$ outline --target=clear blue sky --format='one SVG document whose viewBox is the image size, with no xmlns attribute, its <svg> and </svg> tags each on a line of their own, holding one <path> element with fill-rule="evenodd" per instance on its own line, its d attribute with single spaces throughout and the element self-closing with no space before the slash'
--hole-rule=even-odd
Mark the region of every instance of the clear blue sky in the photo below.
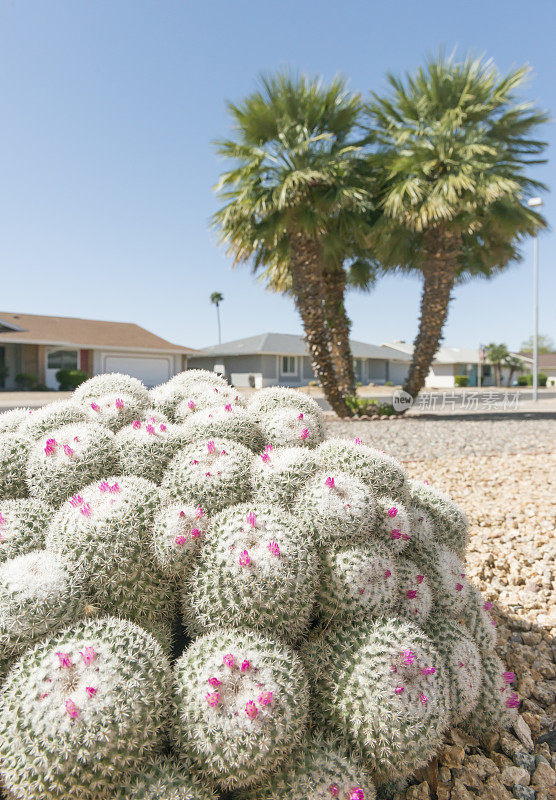
<svg viewBox="0 0 556 800">
<path fill-rule="evenodd" d="M 301 328 L 290 300 L 267 293 L 245 268 L 233 270 L 207 224 L 217 205 L 211 190 L 220 170 L 210 141 L 228 132 L 225 99 L 238 99 L 254 88 L 257 73 L 286 65 L 329 78 L 340 72 L 361 92 L 383 89 L 385 71 L 412 70 L 440 46 L 492 56 L 501 71 L 528 62 L 535 71 L 527 92 L 539 104 L 556 116 L 556 3 L 552 0 L 398 0 L 394 3 L 363 0 L 93 0 L 0 0 L 0 71 L 2 111 L 0 130 L 0 216 L 1 310 L 134 321 L 171 340 L 195 347 L 216 342 L 216 318 L 208 296 L 216 289 L 225 295 L 222 313 L 224 340 L 270 331 L 295 332 Z M 531 332 L 532 296 L 532 242 L 525 242 L 523 262 L 492 282 L 477 282 L 458 288 L 445 333 L 445 342 L 456 347 L 494 340 L 516 347 Z M 412 341 L 416 331 L 420 288 L 417 280 L 391 278 L 383 281 L 371 295 L 352 294 L 348 303 L 355 338 L 375 343 L 400 338 Z M 556 234 L 541 237 L 541 330 L 556 339 Z M 555 148 L 550 163 L 537 172 L 547 184 L 556 186 Z M 554 226 L 555 197 L 548 195 L 545 211 Z M 556 137 L 552 123 L 543 132 L 550 142 Z"/>
</svg>

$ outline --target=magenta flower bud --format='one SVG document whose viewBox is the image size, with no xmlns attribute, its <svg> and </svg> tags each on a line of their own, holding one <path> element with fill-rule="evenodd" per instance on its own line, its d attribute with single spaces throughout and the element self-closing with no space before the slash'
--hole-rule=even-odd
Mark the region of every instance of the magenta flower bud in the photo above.
<svg viewBox="0 0 556 800">
<path fill-rule="evenodd" d="M 135 429 L 140 429 L 141 427 L 141 422 L 138 420 L 134 420 L 132 424 L 132 427 Z"/>
<path fill-rule="evenodd" d="M 493 605 L 490 601 L 486 601 L 483 606 L 484 610 L 490 610 L 493 606 Z"/>
<path fill-rule="evenodd" d="M 167 430 L 167 426 L 163 424 L 160 424 L 160 429 L 163 433 L 164 432 Z"/>
<path fill-rule="evenodd" d="M 68 502 L 75 508 L 79 507 L 84 501 L 81 495 L 75 495 L 70 498 Z"/>
<path fill-rule="evenodd" d="M 217 707 L 220 701 L 220 693 L 218 692 L 214 692 L 212 693 L 207 693 L 205 697 L 210 707 Z"/>
<path fill-rule="evenodd" d="M 328 790 L 332 796 L 336 797 L 339 793 L 339 788 L 337 784 L 331 784 L 328 789 Z"/>
<path fill-rule="evenodd" d="M 390 534 L 391 538 L 395 540 L 401 538 L 401 533 L 400 529 L 392 529 Z"/>
<path fill-rule="evenodd" d="M 272 444 L 269 444 L 265 446 L 265 452 L 269 452 L 273 450 L 273 448 Z"/>
<path fill-rule="evenodd" d="M 227 667 L 232 668 L 233 668 L 235 664 L 235 660 L 233 655 L 229 654 L 228 654 L 223 657 L 223 662 Z"/>
<path fill-rule="evenodd" d="M 79 716 L 80 712 L 79 708 L 76 705 L 71 699 L 67 699 L 65 703 L 65 708 L 68 715 L 73 719 L 77 718 Z"/>
<path fill-rule="evenodd" d="M 195 517 L 198 519 L 202 518 L 204 513 L 202 507 L 201 509 L 200 505 L 197 505 L 195 511 Z"/>
<path fill-rule="evenodd" d="M 200 537 L 201 536 L 201 532 L 200 530 L 196 528 L 192 528 L 190 532 L 190 534 L 191 538 L 195 539 Z"/>
<path fill-rule="evenodd" d="M 99 488 L 101 492 L 105 492 L 109 491 L 110 488 L 108 483 L 106 482 L 108 481 L 103 481 L 99 484 Z"/>
<path fill-rule="evenodd" d="M 333 477 L 327 477 L 325 481 L 325 485 L 330 488 L 334 488 L 335 484 L 335 481 Z"/>
<path fill-rule="evenodd" d="M 150 435 L 154 435 L 155 433 L 155 429 L 153 425 L 151 424 L 150 424 L 146 426 L 146 430 Z"/>
<path fill-rule="evenodd" d="M 417 596 L 417 590 L 408 590 L 406 593 L 406 597 L 409 599 L 415 599 Z"/>
<path fill-rule="evenodd" d="M 208 682 L 211 687 L 216 688 L 221 685 L 221 681 L 217 678 L 216 677 L 212 677 L 208 679 Z"/>
<path fill-rule="evenodd" d="M 58 657 L 60 666 L 67 668 L 72 668 L 72 663 L 70 654 L 61 652 L 57 652 L 56 654 Z"/>
<path fill-rule="evenodd" d="M 246 517 L 246 520 L 251 527 L 255 528 L 256 526 L 257 517 L 255 513 L 253 512 L 249 512 Z"/>
<path fill-rule="evenodd" d="M 424 694 L 420 693 L 419 697 L 422 704 L 426 704 L 428 702 L 428 698 Z"/>
<path fill-rule="evenodd" d="M 181 546 L 185 545 L 187 541 L 186 537 L 182 535 L 178 535 L 180 536 L 176 536 L 174 542 L 175 540 L 176 545 Z"/>
<path fill-rule="evenodd" d="M 74 450 L 68 445 L 66 444 L 63 449 L 66 456 L 70 457 L 71 456 L 74 454 Z"/>
<path fill-rule="evenodd" d="M 456 586 L 456 591 L 460 592 L 461 591 L 462 591 L 464 587 L 463 586 L 461 583 L 457 583 Z"/>
<path fill-rule="evenodd" d="M 249 555 L 247 550 L 243 549 L 245 550 L 242 550 L 239 556 L 239 564 L 242 566 L 246 567 L 250 565 L 251 561 L 251 559 Z"/>
<path fill-rule="evenodd" d="M 262 461 L 265 463 L 270 462 L 270 457 L 267 453 L 263 453 L 261 456 Z"/>
<path fill-rule="evenodd" d="M 96 412 L 97 412 L 101 409 L 100 408 L 96 403 L 92 402 L 90 405 L 91 409 Z"/>
<path fill-rule="evenodd" d="M 415 657 L 414 652 L 408 649 L 404 649 L 402 652 L 403 660 L 404 665 L 411 665 L 415 662 Z"/>
<path fill-rule="evenodd" d="M 424 577 L 425 576 L 420 574 L 416 576 L 416 580 L 418 584 L 421 584 L 423 581 Z"/>
<path fill-rule="evenodd" d="M 55 439 L 51 438 L 52 439 L 48 439 L 45 446 L 44 451 L 46 455 L 53 455 L 55 452 L 56 444 L 57 444 Z"/>
<path fill-rule="evenodd" d="M 93 687 L 85 687 L 85 690 L 88 695 L 88 696 L 92 698 L 97 692 L 97 688 Z"/>
<path fill-rule="evenodd" d="M 309 434 L 309 430 L 306 428 L 302 430 L 300 434 L 300 438 L 303 440 L 305 440 L 308 438 Z"/>
<path fill-rule="evenodd" d="M 404 692 L 404 687 L 402 686 L 398 687 L 396 687 L 394 691 L 397 695 L 399 695 Z"/>
<path fill-rule="evenodd" d="M 91 515 L 91 508 L 89 503 L 87 503 L 80 507 L 80 512 L 83 516 L 90 517 Z"/>
<path fill-rule="evenodd" d="M 120 492 L 120 488 L 118 482 L 116 481 L 113 485 L 109 487 L 109 492 L 112 493 L 118 493 Z"/>
<path fill-rule="evenodd" d="M 304 417 L 303 413 L 300 413 L 298 416 L 298 420 L 302 421 Z"/>
<path fill-rule="evenodd" d="M 356 445 L 360 445 L 362 444 L 362 440 L 360 438 L 356 437 L 354 438 L 354 442 Z"/>
<path fill-rule="evenodd" d="M 259 696 L 258 701 L 262 706 L 266 706 L 271 704 L 273 699 L 273 692 L 264 692 Z"/>
<path fill-rule="evenodd" d="M 398 509 L 395 507 L 391 507 L 388 511 L 388 516 L 392 518 L 396 516 L 398 512 Z"/>
<path fill-rule="evenodd" d="M 251 719 L 255 719 L 258 715 L 258 709 L 256 705 L 253 701 L 249 701 L 245 707 L 245 712 L 247 716 Z"/>
<path fill-rule="evenodd" d="M 268 546 L 268 549 L 273 556 L 278 557 L 280 556 L 280 549 L 278 543 L 274 541 L 271 541 Z"/>
<path fill-rule="evenodd" d="M 191 400 L 190 400 L 187 405 L 190 410 L 194 411 L 195 407 L 195 403 Z"/>
<path fill-rule="evenodd" d="M 92 646 L 86 646 L 83 651 L 80 651 L 80 654 L 85 665 L 87 666 L 93 662 L 96 659 L 97 655 L 95 651 Z"/>
<path fill-rule="evenodd" d="M 121 410 L 123 407 L 124 409 L 124 401 L 119 398 L 117 398 L 115 402 L 115 405 L 118 410 Z"/>
<path fill-rule="evenodd" d="M 436 670 L 434 667 L 425 667 L 425 668 L 421 670 L 421 674 L 425 675 L 434 674 L 435 674 Z"/>
<path fill-rule="evenodd" d="M 365 800 L 365 796 L 363 790 L 357 787 L 350 789 L 349 800 Z"/>
<path fill-rule="evenodd" d="M 516 680 L 516 676 L 515 672 L 507 671 L 503 673 L 503 676 L 505 683 L 509 684 Z"/>
<path fill-rule="evenodd" d="M 249 670 L 251 665 L 249 661 L 248 660 L 244 660 L 241 665 L 240 670 L 243 672 L 245 672 Z"/>
<path fill-rule="evenodd" d="M 385 578 L 389 578 L 391 575 L 392 574 L 390 570 L 388 568 L 386 571 L 385 569 L 384 576 Z"/>
<path fill-rule="evenodd" d="M 209 454 L 213 454 L 215 451 L 215 444 L 213 440 L 210 440 L 207 444 L 207 449 Z"/>
<path fill-rule="evenodd" d="M 506 701 L 505 705 L 509 708 L 518 708 L 520 704 L 519 698 L 517 694 L 513 693 Z"/>
<path fill-rule="evenodd" d="M 226 404 L 225 407 L 225 411 L 230 412 L 232 411 L 232 405 L 230 404 Z"/>
</svg>

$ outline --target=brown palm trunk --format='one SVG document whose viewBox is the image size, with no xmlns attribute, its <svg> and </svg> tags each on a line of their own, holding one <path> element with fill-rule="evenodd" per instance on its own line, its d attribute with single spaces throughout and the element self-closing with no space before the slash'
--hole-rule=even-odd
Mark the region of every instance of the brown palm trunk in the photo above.
<svg viewBox="0 0 556 800">
<path fill-rule="evenodd" d="M 329 346 L 329 339 L 324 308 L 323 275 L 321 252 L 318 242 L 302 234 L 292 234 L 290 242 L 290 266 L 292 278 L 292 293 L 304 327 L 305 337 L 312 359 L 313 370 L 322 387 L 326 398 L 335 412 L 341 417 L 349 416 L 350 412 L 337 382 Z"/>
<path fill-rule="evenodd" d="M 340 389 L 344 394 L 351 395 L 355 394 L 355 380 L 353 360 L 351 352 L 349 337 L 351 324 L 346 312 L 344 301 L 346 285 L 346 273 L 342 266 L 335 269 L 324 271 L 324 305 L 327 325 L 330 338 L 330 348 L 334 367 Z"/>
<path fill-rule="evenodd" d="M 423 387 L 441 340 L 443 327 L 446 321 L 451 292 L 453 288 L 457 271 L 460 237 L 441 230 L 433 230 L 426 235 L 425 240 L 426 253 L 423 268 L 423 290 L 421 300 L 419 328 L 414 344 L 413 355 L 408 375 L 403 387 L 414 399 Z"/>
</svg>

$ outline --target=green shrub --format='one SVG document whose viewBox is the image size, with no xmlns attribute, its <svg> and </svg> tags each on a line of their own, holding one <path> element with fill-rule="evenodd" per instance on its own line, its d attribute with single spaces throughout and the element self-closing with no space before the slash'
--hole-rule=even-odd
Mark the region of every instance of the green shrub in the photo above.
<svg viewBox="0 0 556 800">
<path fill-rule="evenodd" d="M 528 384 L 528 376 L 526 375 L 522 375 L 518 376 L 517 381 L 518 386 L 527 386 Z"/>
<path fill-rule="evenodd" d="M 455 378 L 455 386 L 460 387 L 464 387 L 468 386 L 469 383 L 469 379 L 467 375 L 456 375 Z"/>
<path fill-rule="evenodd" d="M 35 375 L 27 373 L 19 373 L 15 375 L 15 383 L 18 388 L 24 390 L 32 390 L 37 385 L 38 381 L 37 377 Z"/>
<path fill-rule="evenodd" d="M 389 403 L 380 403 L 375 400 L 368 398 L 360 397 L 353 395 L 346 398 L 346 403 L 355 416 L 371 415 L 385 415 L 390 416 L 396 413 L 394 407 Z"/>
<path fill-rule="evenodd" d="M 524 376 L 518 376 L 518 385 L 522 386 L 525 385 L 532 386 L 533 382 L 533 374 L 531 373 Z M 538 381 L 538 386 L 545 387 L 547 383 L 547 374 L 539 372 L 537 375 Z M 521 381 L 525 380 L 525 382 Z"/>
<path fill-rule="evenodd" d="M 57 371 L 55 377 L 59 384 L 60 391 L 72 391 L 74 390 L 88 379 L 88 375 L 85 371 L 76 369 L 62 369 Z"/>
</svg>

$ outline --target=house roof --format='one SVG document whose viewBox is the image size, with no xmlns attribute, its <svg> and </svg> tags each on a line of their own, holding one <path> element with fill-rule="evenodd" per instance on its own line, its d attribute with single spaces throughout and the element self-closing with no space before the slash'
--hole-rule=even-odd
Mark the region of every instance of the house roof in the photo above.
<svg viewBox="0 0 556 800">
<path fill-rule="evenodd" d="M 146 352 L 187 353 L 194 353 L 194 350 L 174 344 L 133 323 L 126 323 L 66 317 L 61 317 L 5 312 L 0 312 L 0 345 L 6 343 L 37 344 L 91 348 L 105 347 Z"/>
<path fill-rule="evenodd" d="M 228 357 L 242 355 L 253 355 L 258 354 L 303 356 L 308 354 L 307 345 L 301 336 L 291 334 L 269 333 L 264 333 L 258 335 L 203 348 L 194 354 L 199 357 L 214 356 Z M 387 359 L 401 361 L 409 361 L 410 357 L 387 346 L 378 346 L 353 340 L 350 341 L 353 356 L 359 358 Z"/>
<path fill-rule="evenodd" d="M 433 363 L 440 364 L 478 364 L 480 360 L 479 355 L 479 349 L 472 348 L 440 347 L 434 358 Z M 397 342 L 387 343 L 385 346 L 393 348 L 410 356 L 413 354 L 413 345 L 399 341 Z M 510 353 L 510 355 L 517 355 L 525 360 L 529 360 L 527 355 Z M 488 359 L 484 357 L 483 361 L 489 363 Z"/>
<path fill-rule="evenodd" d="M 538 353 L 538 361 L 539 371 L 543 368 L 548 369 L 556 369 L 556 352 L 551 352 L 547 353 Z M 531 353 L 519 353 L 518 355 L 519 357 L 529 361 L 532 363 L 533 358 Z"/>
</svg>

